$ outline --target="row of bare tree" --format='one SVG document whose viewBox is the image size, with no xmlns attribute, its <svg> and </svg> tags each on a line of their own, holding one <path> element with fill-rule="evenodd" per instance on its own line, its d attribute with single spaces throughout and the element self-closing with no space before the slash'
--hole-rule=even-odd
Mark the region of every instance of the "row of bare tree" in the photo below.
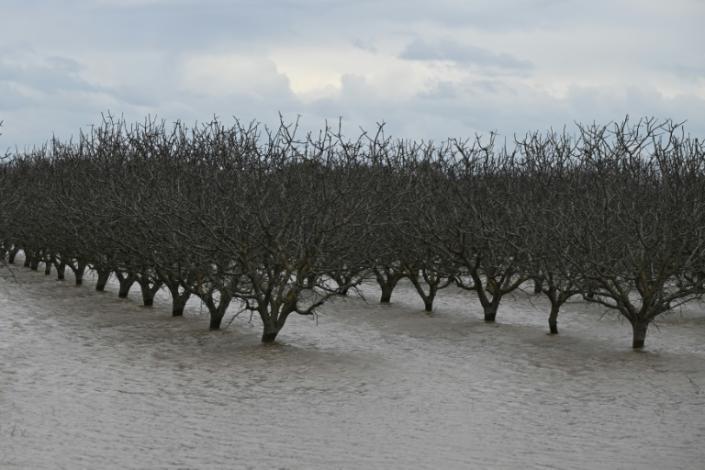
<svg viewBox="0 0 705 470">
<path fill-rule="evenodd" d="M 28 268 L 55 269 L 60 280 L 70 268 L 79 284 L 87 268 L 97 272 L 97 290 L 103 290 L 111 275 L 118 279 L 122 298 L 135 283 L 140 284 L 144 305 L 151 305 L 157 291 L 165 286 L 172 295 L 174 315 L 181 315 L 190 296 L 198 296 L 210 313 L 210 329 L 218 329 L 228 307 L 234 302 L 259 315 L 263 325 L 262 342 L 273 342 L 290 314 L 312 315 L 331 296 L 344 294 L 366 279 L 375 279 L 382 290 L 381 302 L 389 302 L 395 285 L 404 277 L 412 283 L 429 312 L 439 290 L 452 284 L 475 292 L 488 322 L 494 321 L 503 297 L 528 281 L 550 300 L 549 330 L 556 334 L 559 309 L 574 295 L 619 311 L 633 325 L 633 348 L 642 348 L 649 324 L 655 317 L 703 294 L 705 283 L 705 149 L 701 140 L 686 135 L 681 124 L 650 119 L 606 125 L 579 126 L 575 134 L 553 132 L 529 134 L 509 145 L 498 145 L 494 139 L 450 140 L 439 144 L 386 138 L 382 129 L 349 140 L 337 128 L 299 137 L 295 123 L 271 130 L 257 124 L 225 126 L 217 121 L 190 128 L 178 122 L 170 127 L 151 119 L 134 126 L 107 116 L 99 126 L 69 142 L 52 141 L 37 149 L 9 154 L 0 168 L 0 249 L 11 264 L 19 250 L 24 251 Z"/>
</svg>

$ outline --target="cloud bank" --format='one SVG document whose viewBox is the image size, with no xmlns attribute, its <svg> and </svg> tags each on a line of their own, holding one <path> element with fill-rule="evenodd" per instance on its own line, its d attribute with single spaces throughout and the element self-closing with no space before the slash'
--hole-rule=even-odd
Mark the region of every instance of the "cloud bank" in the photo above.
<svg viewBox="0 0 705 470">
<path fill-rule="evenodd" d="M 687 120 L 690 133 L 705 136 L 705 36 L 697 20 L 705 16 L 705 4 L 698 0 L 675 0 L 667 4 L 629 0 L 582 2 L 570 0 L 516 0 L 463 2 L 452 0 L 433 2 L 409 1 L 275 0 L 270 2 L 210 0 L 32 0 L 3 1 L 3 27 L 0 31 L 0 120 L 4 120 L 0 149 L 40 144 L 53 134 L 66 138 L 95 122 L 107 111 L 140 121 L 148 113 L 168 120 L 203 121 L 216 116 L 228 121 L 231 116 L 274 124 L 280 111 L 290 121 L 299 117 L 310 130 L 341 117 L 349 134 L 385 121 L 389 132 L 397 136 L 439 140 L 495 131 L 507 136 L 535 129 L 560 128 L 575 121 L 602 122 L 622 119 L 626 114 Z"/>
</svg>

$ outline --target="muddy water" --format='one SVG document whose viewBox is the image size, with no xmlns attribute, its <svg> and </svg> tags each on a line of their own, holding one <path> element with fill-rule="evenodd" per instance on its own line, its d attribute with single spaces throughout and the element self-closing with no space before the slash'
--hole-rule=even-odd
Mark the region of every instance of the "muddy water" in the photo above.
<svg viewBox="0 0 705 470">
<path fill-rule="evenodd" d="M 153 309 L 140 308 L 136 292 L 127 300 L 117 299 L 115 284 L 104 294 L 93 292 L 91 279 L 80 289 L 20 268 L 0 271 L 0 468 L 44 469 L 149 468 L 351 468 L 424 468 L 705 469 L 705 315 L 700 304 L 666 318 L 648 336 L 646 353 L 631 352 L 629 325 L 595 308 L 578 303 L 568 306 L 560 321 L 560 337 L 545 335 L 546 303 L 522 292 L 501 307 L 496 325 L 483 324 L 477 302 L 466 292 L 442 291 L 434 315 L 427 316 L 409 286 L 401 285 L 389 307 L 376 304 L 374 287 L 366 287 L 369 302 L 354 297 L 327 304 L 317 324 L 306 317 L 292 318 L 275 346 L 260 346 L 257 320 L 241 314 L 223 332 L 207 332 L 207 316 L 196 302 L 188 305 L 185 318 L 170 319 L 168 296 L 162 293 Z"/>
</svg>

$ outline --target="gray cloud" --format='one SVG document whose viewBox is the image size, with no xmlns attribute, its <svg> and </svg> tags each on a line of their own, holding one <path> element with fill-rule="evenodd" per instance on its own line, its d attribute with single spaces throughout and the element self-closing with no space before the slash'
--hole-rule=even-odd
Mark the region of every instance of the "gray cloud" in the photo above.
<svg viewBox="0 0 705 470">
<path fill-rule="evenodd" d="M 701 80 L 705 82 L 705 64 L 691 64 L 685 65 L 680 64 L 672 66 L 673 73 L 678 76 L 684 78 L 691 80 Z"/>
<path fill-rule="evenodd" d="M 399 58 L 410 60 L 433 61 L 451 61 L 463 65 L 516 70 L 528 70 L 533 66 L 530 61 L 518 59 L 507 53 L 495 52 L 470 45 L 464 45 L 451 41 L 428 42 L 420 39 L 416 39 L 405 47 Z"/>
<path fill-rule="evenodd" d="M 625 114 L 688 119 L 690 132 L 705 135 L 705 95 L 701 45 L 705 40 L 699 21 L 705 14 L 705 4 L 699 0 L 636 3 L 632 0 L 483 0 L 464 2 L 456 0 L 420 1 L 275 0 L 264 2 L 253 0 L 4 0 L 0 46 L 0 120 L 5 120 L 0 148 L 41 142 L 54 132 L 62 136 L 75 135 L 79 128 L 96 121 L 106 109 L 137 121 L 150 112 L 166 119 L 207 120 L 215 114 L 227 119 L 232 115 L 276 124 L 278 110 L 293 120 L 300 114 L 311 129 L 342 115 L 350 132 L 385 119 L 389 131 L 405 137 L 440 138 L 497 130 L 506 134 L 581 121 L 621 119 Z M 326 90 L 298 88 L 307 81 Z M 212 57 L 215 64 L 194 60 Z M 275 62 L 284 55 L 289 65 Z"/>
<path fill-rule="evenodd" d="M 23 93 L 21 91 L 16 84 L 0 80 L 0 100 L 0 112 L 5 112 L 20 109 L 32 104 L 34 100 L 30 97 Z"/>
<path fill-rule="evenodd" d="M 78 62 L 70 58 L 56 56 L 38 57 L 30 50 L 25 50 L 21 55 L 9 58 L 0 58 L 0 82 L 11 83 L 43 92 L 56 92 L 62 90 L 74 90 L 95 91 L 95 87 L 80 77 L 81 68 Z M 29 55 L 30 61 L 25 61 Z"/>
<path fill-rule="evenodd" d="M 459 83 L 439 82 L 431 93 L 423 93 L 405 101 L 393 100 L 375 93 L 374 87 L 360 77 L 349 77 L 339 97 L 319 101 L 308 106 L 304 115 L 306 123 L 315 127 L 325 118 L 332 120 L 342 114 L 349 132 L 354 133 L 359 125 L 371 130 L 378 121 L 385 121 L 389 132 L 400 137 L 442 140 L 448 137 L 467 137 L 476 132 L 486 135 L 492 130 L 510 139 L 514 135 L 537 130 L 560 129 L 567 125 L 571 131 L 575 122 L 608 122 L 623 119 L 627 113 L 633 118 L 648 116 L 686 120 L 686 130 L 695 135 L 705 135 L 705 100 L 691 94 L 670 98 L 651 88 L 609 89 L 594 87 L 573 87 L 562 97 L 555 97 L 528 87 L 490 86 L 486 82 L 473 80 Z"/>
</svg>

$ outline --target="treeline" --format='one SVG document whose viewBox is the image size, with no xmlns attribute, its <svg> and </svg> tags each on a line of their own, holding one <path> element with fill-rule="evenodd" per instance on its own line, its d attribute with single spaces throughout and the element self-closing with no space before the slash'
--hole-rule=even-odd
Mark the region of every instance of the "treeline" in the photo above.
<svg viewBox="0 0 705 470">
<path fill-rule="evenodd" d="M 145 305 L 150 306 L 157 291 L 165 287 L 172 295 L 174 316 L 182 315 L 187 299 L 197 295 L 210 312 L 210 329 L 219 329 L 226 310 L 233 302 L 259 315 L 263 325 L 262 342 L 273 342 L 290 314 L 312 315 L 331 296 L 344 295 L 365 279 L 374 279 L 380 285 L 382 302 L 389 302 L 396 284 L 405 277 L 412 283 L 429 312 L 439 290 L 453 284 L 476 293 L 487 322 L 494 322 L 503 296 L 526 284 L 550 300 L 549 329 L 556 334 L 560 306 L 575 296 L 619 311 L 633 326 L 633 348 L 643 347 L 648 326 L 655 317 L 703 294 L 705 286 L 705 146 L 675 122 L 649 119 L 606 125 L 578 125 L 576 132 L 532 133 L 500 146 L 493 137 L 439 143 L 396 140 L 385 136 L 382 128 L 351 140 L 332 128 L 300 137 L 295 124 L 269 129 L 256 123 L 226 126 L 218 121 L 192 127 L 149 120 L 133 125 L 109 117 L 74 141 L 52 140 L 40 148 L 9 154 L 0 166 L 0 250 L 9 264 L 22 249 L 27 268 L 54 271 L 61 280 L 69 268 L 79 285 L 87 268 L 97 273 L 96 290 L 104 290 L 111 275 L 117 279 L 121 298 L 137 283 Z"/>
</svg>

